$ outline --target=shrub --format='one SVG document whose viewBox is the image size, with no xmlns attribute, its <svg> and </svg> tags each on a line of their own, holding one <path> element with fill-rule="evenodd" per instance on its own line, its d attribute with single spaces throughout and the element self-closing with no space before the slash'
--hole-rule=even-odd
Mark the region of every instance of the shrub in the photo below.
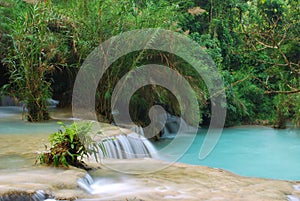
<svg viewBox="0 0 300 201">
<path fill-rule="evenodd" d="M 70 165 L 84 169 L 89 169 L 85 163 L 82 160 L 84 156 L 88 157 L 93 155 L 97 161 L 99 151 L 102 150 L 103 153 L 106 153 L 103 144 L 96 142 L 92 139 L 91 135 L 92 122 L 84 123 L 79 124 L 75 122 L 68 126 L 61 122 L 59 122 L 63 129 L 63 130 L 60 129 L 56 132 L 50 135 L 49 141 L 51 146 L 50 149 L 45 152 L 41 153 L 38 159 L 41 165 L 42 164 L 52 165 L 56 167 L 60 166 L 69 167 Z"/>
</svg>

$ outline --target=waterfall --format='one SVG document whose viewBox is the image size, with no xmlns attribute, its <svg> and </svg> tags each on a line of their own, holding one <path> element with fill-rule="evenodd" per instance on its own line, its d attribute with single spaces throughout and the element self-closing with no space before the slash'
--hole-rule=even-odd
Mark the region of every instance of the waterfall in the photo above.
<svg viewBox="0 0 300 201">
<path fill-rule="evenodd" d="M 26 103 L 23 103 L 25 102 L 19 100 L 18 98 L 4 95 L 0 97 L 0 106 L 21 106 L 25 108 L 26 107 Z M 56 107 L 59 103 L 60 102 L 51 98 L 49 98 L 46 100 L 47 106 L 52 107 Z"/>
<path fill-rule="evenodd" d="M 161 132 L 161 136 L 159 137 L 166 138 L 171 138 L 171 139 L 175 137 L 179 130 L 180 126 L 182 126 L 181 130 L 185 133 L 188 133 L 194 131 L 195 129 L 186 123 L 186 122 L 183 118 L 166 113 L 166 114 L 161 115 L 157 118 L 162 119 L 166 119 L 166 122 Z M 129 129 L 138 134 L 142 136 L 145 136 L 144 131 L 142 126 L 133 125 L 129 125 L 123 124 L 125 125 L 118 125 L 121 126 L 121 127 Z M 164 115 L 166 115 L 166 118 L 164 118 Z"/>
<path fill-rule="evenodd" d="M 24 200 L 41 201 L 55 201 L 55 199 L 49 198 L 51 197 L 42 190 L 39 190 L 34 193 L 33 194 L 25 192 L 8 193 L 10 194 L 0 196 L 0 201 L 14 201 L 21 200 L 19 201 Z"/>
<path fill-rule="evenodd" d="M 95 199 L 83 199 L 85 198 L 78 199 L 75 201 L 100 200 L 116 200 L 113 196 L 120 194 L 120 193 L 124 195 L 127 193 L 131 193 L 132 191 L 136 191 L 136 192 L 142 189 L 140 185 L 136 180 L 129 176 L 122 176 L 120 175 L 116 177 L 106 177 L 108 176 L 100 177 L 96 177 L 95 176 L 94 181 L 89 174 L 86 174 L 84 178 L 77 179 L 77 183 L 79 187 L 88 193 L 92 195 L 100 195 L 101 197 L 96 196 L 98 197 Z"/>
<path fill-rule="evenodd" d="M 293 186 L 296 191 L 300 192 L 300 184 L 296 185 Z"/>
<path fill-rule="evenodd" d="M 101 150 L 99 154 L 101 159 L 102 158 L 127 159 L 134 158 L 154 158 L 156 153 L 156 150 L 149 140 L 144 137 L 144 136 L 136 134 L 137 133 L 131 133 L 126 135 L 124 134 L 108 137 L 106 137 L 103 141 L 102 139 L 102 143 L 105 148 L 105 153 Z"/>
<path fill-rule="evenodd" d="M 174 138 L 177 133 L 181 124 L 182 128 L 183 127 L 181 130 L 187 133 L 190 132 L 191 128 L 192 127 L 188 125 L 183 118 L 171 115 L 172 114 L 167 113 L 167 119 L 164 128 L 163 128 L 161 137 L 164 138 Z"/>
<path fill-rule="evenodd" d="M 136 133 L 140 135 L 144 136 L 144 131 L 142 126 L 138 126 L 136 125 L 132 127 L 129 129 Z"/>
<path fill-rule="evenodd" d="M 89 193 L 92 194 L 93 192 L 93 188 L 92 190 L 91 186 L 94 182 L 92 178 L 89 174 L 86 174 L 84 178 L 82 178 L 78 179 L 77 183 L 79 187 L 83 189 Z"/>
<path fill-rule="evenodd" d="M 3 95 L 5 96 L 0 97 L 0 106 L 19 106 L 19 100 L 17 98 L 9 96 Z"/>
<path fill-rule="evenodd" d="M 300 198 L 294 195 L 287 195 L 288 201 L 300 201 Z"/>
<path fill-rule="evenodd" d="M 138 158 L 159 158 L 156 150 L 150 141 L 144 136 L 144 132 L 142 127 L 134 125 L 135 126 L 129 125 L 125 125 L 125 124 L 121 126 L 129 129 L 135 132 L 128 134 L 124 134 L 113 136 L 107 137 L 101 141 L 105 150 L 103 153 L 102 149 L 99 153 L 99 158 L 127 159 Z M 181 125 L 181 130 L 188 134 L 192 127 L 187 124 L 181 117 L 174 116 L 167 113 L 167 120 L 163 129 L 161 133 L 161 138 L 174 138 L 178 131 Z"/>
</svg>

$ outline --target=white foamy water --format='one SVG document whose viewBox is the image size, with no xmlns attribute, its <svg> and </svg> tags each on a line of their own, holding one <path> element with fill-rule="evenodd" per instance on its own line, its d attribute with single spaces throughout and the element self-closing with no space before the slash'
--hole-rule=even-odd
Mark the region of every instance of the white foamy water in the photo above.
<svg viewBox="0 0 300 201">
<path fill-rule="evenodd" d="M 149 140 L 144 137 L 144 136 L 136 134 L 137 133 L 130 133 L 132 134 L 124 135 L 118 135 L 111 137 L 106 137 L 102 142 L 105 148 L 106 154 L 104 154 L 101 150 L 99 154 L 100 158 L 107 157 L 107 158 L 120 159 L 142 158 L 151 158 L 155 156 L 157 151 L 156 150 Z"/>
<path fill-rule="evenodd" d="M 99 195 L 99 198 L 95 199 L 80 199 L 77 201 L 82 200 L 80 201 L 87 200 L 107 200 L 114 199 L 114 197 L 124 196 L 124 199 L 128 194 L 132 194 L 133 191 L 138 192 L 146 190 L 146 188 L 142 187 L 133 179 L 128 176 L 122 176 L 106 178 L 96 178 L 94 181 L 92 178 L 88 173 L 85 177 L 78 180 L 78 186 L 90 194 L 95 195 Z"/>
<path fill-rule="evenodd" d="M 300 192 L 300 184 L 296 185 L 293 186 L 296 191 Z"/>
<path fill-rule="evenodd" d="M 299 197 L 298 197 L 294 195 L 289 195 L 287 196 L 288 200 L 289 201 L 300 201 Z"/>
</svg>

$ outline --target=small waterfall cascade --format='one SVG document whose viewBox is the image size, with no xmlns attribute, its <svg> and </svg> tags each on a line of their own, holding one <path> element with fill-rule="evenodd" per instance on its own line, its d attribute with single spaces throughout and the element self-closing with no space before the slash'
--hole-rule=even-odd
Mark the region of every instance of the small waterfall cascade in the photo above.
<svg viewBox="0 0 300 201">
<path fill-rule="evenodd" d="M 125 176 L 111 177 L 97 177 L 93 180 L 91 176 L 88 174 L 86 174 L 85 177 L 78 179 L 77 182 L 78 186 L 82 189 L 88 193 L 92 195 L 100 195 L 106 199 L 99 199 L 100 200 L 116 200 L 112 197 L 120 193 L 125 193 L 134 191 L 134 189 L 139 189 L 141 188 L 137 182 L 130 177 Z M 88 199 L 79 199 L 76 201 L 86 201 L 90 199 Z"/>
<path fill-rule="evenodd" d="M 178 133 L 180 126 L 182 126 L 181 130 L 184 132 L 188 133 L 195 130 L 196 129 L 189 125 L 188 125 L 185 120 L 181 117 L 175 116 L 168 113 L 166 113 L 166 117 L 166 122 L 160 134 L 162 138 L 174 138 L 177 133 Z M 127 128 L 138 134 L 142 136 L 145 136 L 144 131 L 142 126 L 132 125 L 134 126 L 128 125 L 121 125 L 121 127 Z M 163 116 L 164 115 L 162 115 L 157 118 L 164 119 L 165 119 Z"/>
<path fill-rule="evenodd" d="M 293 186 L 296 191 L 300 192 L 300 184 L 296 185 Z"/>
<path fill-rule="evenodd" d="M 26 107 L 26 103 L 25 102 L 18 99 L 19 98 L 4 95 L 2 96 L 0 96 L 0 106 L 20 106 L 25 108 Z M 48 98 L 46 101 L 47 105 L 50 107 L 56 107 L 59 103 L 60 102 L 51 98 Z"/>
<path fill-rule="evenodd" d="M 179 129 L 181 123 L 181 126 L 183 126 L 182 130 L 185 132 L 189 132 L 191 130 L 191 126 L 188 125 L 183 118 L 176 116 L 170 115 L 172 114 L 167 113 L 167 119 L 164 127 L 162 131 L 161 136 L 163 138 L 174 138 Z"/>
<path fill-rule="evenodd" d="M 288 201 L 300 201 L 300 197 L 299 197 L 295 195 L 287 195 Z M 295 191 L 300 192 L 300 184 L 296 185 L 293 186 Z"/>
<path fill-rule="evenodd" d="M 112 136 L 107 137 L 101 141 L 105 151 L 100 151 L 99 156 L 101 158 L 126 159 L 139 158 L 158 158 L 156 149 L 148 139 L 144 135 L 143 127 L 135 125 L 133 126 L 127 125 L 121 125 L 125 128 L 130 128 L 133 132 L 129 134 L 123 134 Z M 161 138 L 174 138 L 178 131 L 181 125 L 183 127 L 180 129 L 187 133 L 191 130 L 191 126 L 186 123 L 183 118 L 171 115 L 167 113 L 167 120 L 163 129 L 161 133 Z"/>
<path fill-rule="evenodd" d="M 27 200 L 38 201 L 56 201 L 56 200 L 52 198 L 42 190 L 39 190 L 34 193 L 31 194 L 31 193 L 22 192 L 18 193 L 9 194 L 1 196 L 0 197 L 0 201 L 23 201 Z"/>
<path fill-rule="evenodd" d="M 93 188 L 92 190 L 91 186 L 94 182 L 93 178 L 88 174 L 86 174 L 84 178 L 82 178 L 78 179 L 77 183 L 79 187 L 91 194 L 93 194 Z"/>
<path fill-rule="evenodd" d="M 296 197 L 298 196 L 292 195 L 287 195 L 287 197 L 288 201 L 300 201 L 300 198 Z"/>
<path fill-rule="evenodd" d="M 133 126 L 129 129 L 136 133 L 140 135 L 145 136 L 144 134 L 144 130 L 143 130 L 142 126 L 138 126 L 137 125 Z"/>
<path fill-rule="evenodd" d="M 143 136 L 136 133 L 131 133 L 129 134 L 124 134 L 108 137 L 107 137 L 101 141 L 105 149 L 106 154 L 101 151 L 99 152 L 100 158 L 126 159 L 137 158 L 155 158 L 156 156 L 156 150 L 149 140 Z"/>
</svg>

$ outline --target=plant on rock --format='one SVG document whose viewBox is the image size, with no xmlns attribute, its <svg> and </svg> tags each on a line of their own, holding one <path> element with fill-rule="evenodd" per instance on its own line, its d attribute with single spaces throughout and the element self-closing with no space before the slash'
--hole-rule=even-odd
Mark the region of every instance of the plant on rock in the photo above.
<svg viewBox="0 0 300 201">
<path fill-rule="evenodd" d="M 70 165 L 81 168 L 85 169 L 89 169 L 86 165 L 82 160 L 84 156 L 88 157 L 93 155 L 97 161 L 97 157 L 100 150 L 104 153 L 106 153 L 103 144 L 95 142 L 90 135 L 92 126 L 92 122 L 84 123 L 74 123 L 68 126 L 61 122 L 58 123 L 62 125 L 63 130 L 60 130 L 50 135 L 49 141 L 51 146 L 49 151 L 44 152 L 39 156 L 39 160 L 40 164 L 45 164 L 52 165 L 56 167 L 60 166 L 69 167 Z"/>
</svg>

